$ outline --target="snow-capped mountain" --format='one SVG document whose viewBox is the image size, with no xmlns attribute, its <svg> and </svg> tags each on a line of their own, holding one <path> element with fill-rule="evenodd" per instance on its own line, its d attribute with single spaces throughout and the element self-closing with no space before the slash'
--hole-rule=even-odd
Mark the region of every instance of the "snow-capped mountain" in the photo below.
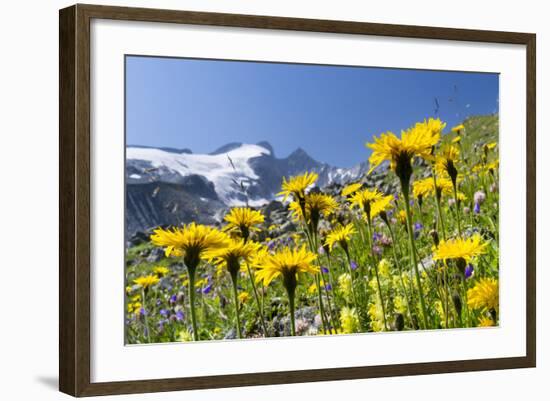
<svg viewBox="0 0 550 401">
<path fill-rule="evenodd" d="M 254 144 L 230 143 L 209 154 L 194 154 L 189 149 L 156 148 L 137 146 L 128 146 L 126 150 L 127 210 L 127 230 L 131 232 L 162 224 L 174 224 L 196 220 L 206 223 L 211 223 L 217 220 L 220 212 L 227 207 L 244 205 L 261 206 L 276 198 L 276 193 L 280 190 L 282 178 L 300 174 L 306 171 L 316 171 L 319 175 L 318 186 L 322 187 L 335 183 L 340 184 L 359 179 L 367 172 L 367 163 L 362 163 L 352 168 L 338 168 L 314 160 L 303 149 L 298 149 L 285 158 L 277 158 L 271 145 L 266 142 Z"/>
</svg>

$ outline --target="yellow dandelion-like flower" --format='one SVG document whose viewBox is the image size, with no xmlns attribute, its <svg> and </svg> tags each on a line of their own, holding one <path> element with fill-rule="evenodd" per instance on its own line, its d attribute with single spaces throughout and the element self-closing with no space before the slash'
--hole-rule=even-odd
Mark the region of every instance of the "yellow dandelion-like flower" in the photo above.
<svg viewBox="0 0 550 401">
<path fill-rule="evenodd" d="M 493 322 L 492 318 L 486 316 L 482 316 L 481 318 L 480 316 L 478 323 L 478 327 L 490 327 L 494 326 L 494 322 Z"/>
<path fill-rule="evenodd" d="M 348 243 L 350 240 L 352 235 L 356 234 L 356 231 L 352 223 L 346 224 L 348 225 L 338 227 L 327 234 L 326 239 L 326 244 L 328 245 L 330 250 L 332 250 L 335 244 L 339 244 L 346 253 L 348 248 Z"/>
<path fill-rule="evenodd" d="M 371 211 L 370 209 L 371 219 L 374 218 L 383 212 L 384 212 L 392 208 L 392 202 L 394 198 L 392 195 L 387 195 L 374 201 L 371 205 Z"/>
<path fill-rule="evenodd" d="M 457 179 L 458 171 L 456 165 L 459 159 L 460 151 L 458 147 L 453 145 L 444 145 L 441 149 L 440 153 L 436 157 L 436 161 L 435 168 L 438 174 L 442 176 L 448 175 L 453 181 Z"/>
<path fill-rule="evenodd" d="M 478 174 L 481 175 L 493 174 L 498 171 L 499 165 L 499 161 L 498 159 L 488 163 L 484 163 L 476 164 L 472 169 L 473 172 Z"/>
<path fill-rule="evenodd" d="M 350 200 L 352 207 L 359 207 L 366 215 L 369 221 L 385 210 L 390 206 L 393 199 L 391 195 L 386 196 L 376 189 L 371 190 L 369 189 L 364 189 L 357 192 L 351 196 Z"/>
<path fill-rule="evenodd" d="M 250 241 L 244 241 L 244 239 L 231 239 L 224 248 L 215 248 L 205 251 L 203 257 L 211 262 L 219 268 L 227 269 L 232 276 L 235 277 L 241 268 L 241 263 L 250 263 L 260 248 L 260 244 Z"/>
<path fill-rule="evenodd" d="M 318 267 L 313 265 L 313 261 L 318 257 L 307 249 L 304 245 L 300 248 L 293 249 L 285 247 L 273 254 L 267 253 L 264 257 L 262 263 L 258 267 L 256 274 L 256 282 L 262 282 L 267 287 L 272 280 L 282 275 L 284 281 L 290 284 L 296 284 L 296 275 L 299 273 L 309 273 L 314 274 L 319 272 Z"/>
<path fill-rule="evenodd" d="M 238 295 L 239 302 L 242 304 L 246 303 L 250 298 L 250 294 L 248 292 L 244 291 Z"/>
<path fill-rule="evenodd" d="M 261 212 L 245 207 L 241 207 L 237 208 L 232 208 L 231 210 L 223 219 L 228 223 L 223 230 L 230 231 L 238 231 L 243 238 L 247 239 L 251 231 L 259 231 L 258 225 L 261 225 L 264 221 L 264 217 Z"/>
<path fill-rule="evenodd" d="M 439 197 L 443 195 L 453 196 L 453 186 L 452 182 L 449 178 L 445 177 L 436 177 L 437 187 L 437 192 L 434 189 L 434 183 L 433 177 L 428 177 L 423 179 L 417 180 L 413 183 L 413 193 L 415 197 L 420 199 L 429 195 L 433 196 L 436 192 Z"/>
<path fill-rule="evenodd" d="M 482 238 L 479 234 L 475 234 L 471 237 L 466 239 L 458 238 L 457 239 L 441 240 L 433 255 L 433 260 L 463 259 L 467 262 L 473 258 L 486 253 L 486 248 L 489 242 L 484 242 Z"/>
<path fill-rule="evenodd" d="M 397 218 L 400 223 L 405 224 L 406 224 L 407 219 L 407 215 L 405 211 L 404 210 L 400 210 L 397 214 Z"/>
<path fill-rule="evenodd" d="M 429 159 L 431 157 L 432 147 L 437 144 L 441 136 L 441 132 L 445 126 L 439 119 L 431 119 L 417 124 L 413 127 L 401 133 L 401 139 L 391 132 L 381 134 L 379 138 L 374 137 L 374 143 L 365 145 L 373 151 L 369 158 L 369 162 L 371 166 L 369 173 L 379 165 L 385 161 L 389 161 L 391 169 L 400 177 L 409 175 L 412 173 L 411 160 L 415 157 L 421 157 Z"/>
<path fill-rule="evenodd" d="M 360 183 L 353 183 L 347 185 L 342 189 L 341 194 L 342 196 L 346 197 L 353 194 L 362 188 L 362 184 Z"/>
<path fill-rule="evenodd" d="M 464 125 L 460 124 L 460 125 L 455 126 L 451 128 L 451 131 L 455 133 L 462 131 L 465 129 Z"/>
<path fill-rule="evenodd" d="M 160 281 L 158 277 L 156 275 L 150 274 L 150 275 L 138 277 L 133 282 L 138 285 L 145 289 L 146 289 L 156 284 Z"/>
<path fill-rule="evenodd" d="M 453 138 L 451 142 L 455 144 L 460 142 L 462 138 L 461 136 L 455 136 L 457 137 Z"/>
<path fill-rule="evenodd" d="M 139 302 L 132 302 L 127 304 L 127 312 L 130 314 L 139 314 L 140 310 L 141 310 L 142 304 Z"/>
<path fill-rule="evenodd" d="M 348 273 L 342 273 L 338 278 L 338 287 L 340 292 L 346 301 L 349 303 L 351 302 L 352 292 L 352 279 L 350 274 Z"/>
<path fill-rule="evenodd" d="M 163 277 L 167 275 L 170 271 L 169 269 L 163 266 L 158 266 L 153 269 L 153 273 L 157 275 L 159 277 Z"/>
<path fill-rule="evenodd" d="M 308 293 L 313 294 L 317 292 L 317 285 L 316 283 L 312 283 L 308 288 L 307 291 Z M 321 288 L 325 286 L 325 284 L 324 280 L 320 280 L 320 286 Z"/>
<path fill-rule="evenodd" d="M 283 190 L 276 195 L 284 196 L 284 202 L 290 196 L 292 195 L 295 201 L 299 201 L 305 197 L 305 193 L 306 189 L 315 183 L 318 178 L 318 174 L 314 172 L 307 172 L 298 176 L 293 176 L 287 181 L 286 177 L 283 177 L 282 189 Z"/>
<path fill-rule="evenodd" d="M 490 143 L 489 143 L 483 146 L 488 150 L 491 150 L 495 148 L 497 146 L 497 142 L 492 142 Z"/>
<path fill-rule="evenodd" d="M 355 308 L 343 307 L 340 312 L 340 321 L 342 329 L 342 334 L 347 334 L 356 333 L 360 331 L 360 326 L 359 317 L 357 312 Z"/>
<path fill-rule="evenodd" d="M 475 309 L 480 309 L 490 311 L 498 311 L 499 307 L 499 284 L 497 279 L 489 278 L 483 278 L 478 281 L 474 287 L 468 290 L 467 295 L 468 300 L 467 302 L 469 307 Z"/>
<path fill-rule="evenodd" d="M 299 202 L 295 201 L 291 202 L 289 206 L 296 218 L 304 221 L 307 223 L 313 222 L 314 228 L 316 227 L 321 215 L 326 217 L 331 214 L 338 208 L 338 204 L 334 198 L 329 195 L 318 193 L 305 195 L 305 207 L 302 207 Z M 303 209 L 305 209 L 305 215 L 304 217 Z"/>
<path fill-rule="evenodd" d="M 166 256 L 170 256 L 183 257 L 187 267 L 193 269 L 199 264 L 204 252 L 210 249 L 219 248 L 226 246 L 229 240 L 228 236 L 224 233 L 211 227 L 194 223 L 171 229 L 157 228 L 151 236 L 152 243 L 157 246 L 164 247 Z"/>
</svg>

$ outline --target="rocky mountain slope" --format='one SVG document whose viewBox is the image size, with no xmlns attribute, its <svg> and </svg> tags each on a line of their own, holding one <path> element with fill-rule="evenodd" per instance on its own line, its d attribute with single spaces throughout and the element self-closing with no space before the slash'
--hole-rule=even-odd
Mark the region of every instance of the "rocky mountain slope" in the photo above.
<svg viewBox="0 0 550 401">
<path fill-rule="evenodd" d="M 276 198 L 281 186 L 282 178 L 300 174 L 306 171 L 316 171 L 319 175 L 318 186 L 323 187 L 334 184 L 341 184 L 358 179 L 364 175 L 368 169 L 367 163 L 362 163 L 352 168 L 338 168 L 316 161 L 300 148 L 285 158 L 277 158 L 271 145 L 266 142 L 254 144 L 230 143 L 209 154 L 193 154 L 189 149 L 156 148 L 137 146 L 129 146 L 126 150 L 126 221 L 128 234 L 159 225 L 179 224 L 194 221 L 210 224 L 219 220 L 221 212 L 229 207 L 248 205 L 254 207 L 265 205 Z"/>
</svg>

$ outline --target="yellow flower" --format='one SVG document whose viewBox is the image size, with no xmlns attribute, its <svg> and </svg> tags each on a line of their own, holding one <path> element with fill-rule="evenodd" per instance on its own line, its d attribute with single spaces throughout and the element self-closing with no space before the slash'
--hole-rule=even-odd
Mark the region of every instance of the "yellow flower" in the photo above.
<svg viewBox="0 0 550 401">
<path fill-rule="evenodd" d="M 465 129 L 464 125 L 460 124 L 460 125 L 455 126 L 451 128 L 451 131 L 457 133 L 455 132 L 459 132 Z"/>
<path fill-rule="evenodd" d="M 467 295 L 468 300 L 467 302 L 469 307 L 475 309 L 481 309 L 489 311 L 498 311 L 499 307 L 499 284 L 497 279 L 489 278 L 483 278 L 478 281 L 474 287 L 468 290 Z"/>
<path fill-rule="evenodd" d="M 457 178 L 458 172 L 456 168 L 456 164 L 459 159 L 460 152 L 458 147 L 453 145 L 444 145 L 441 150 L 439 154 L 436 158 L 435 168 L 438 174 L 442 176 L 448 175 L 453 181 Z"/>
<path fill-rule="evenodd" d="M 205 252 L 203 257 L 219 267 L 227 269 L 233 278 L 237 275 L 241 267 L 241 262 L 250 263 L 253 257 L 258 251 L 260 248 L 260 244 L 250 241 L 245 242 L 244 239 L 231 239 L 225 247 L 212 249 Z"/>
<path fill-rule="evenodd" d="M 359 207 L 366 215 L 368 219 L 372 219 L 390 206 L 393 196 L 390 195 L 386 196 L 376 189 L 370 190 L 366 188 L 355 193 L 350 199 L 351 205 Z"/>
<path fill-rule="evenodd" d="M 239 302 L 242 304 L 246 303 L 250 298 L 250 296 L 248 292 L 244 291 L 238 295 Z"/>
<path fill-rule="evenodd" d="M 352 279 L 350 274 L 348 273 L 342 273 L 338 278 L 338 287 L 341 293 L 345 300 L 349 303 L 351 302 L 352 290 Z"/>
<path fill-rule="evenodd" d="M 189 329 L 184 329 L 180 331 L 178 335 L 178 340 L 182 342 L 184 342 L 193 341 L 193 337 L 191 333 L 187 330 Z"/>
<path fill-rule="evenodd" d="M 340 321 L 342 329 L 342 333 L 346 334 L 355 333 L 360 331 L 360 325 L 359 318 L 357 312 L 355 308 L 343 307 L 340 313 Z"/>
<path fill-rule="evenodd" d="M 159 277 L 163 277 L 167 275 L 170 271 L 168 268 L 162 266 L 158 266 L 153 269 L 153 273 L 157 275 Z"/>
<path fill-rule="evenodd" d="M 393 300 L 394 306 L 394 310 L 399 313 L 404 314 L 406 313 L 407 309 L 407 304 L 405 299 L 400 295 L 396 295 Z"/>
<path fill-rule="evenodd" d="M 481 175 L 492 174 L 493 174 L 498 171 L 499 165 L 499 161 L 498 159 L 486 164 L 477 164 L 473 167 L 472 171 Z"/>
<path fill-rule="evenodd" d="M 461 141 L 462 137 L 460 136 L 456 136 L 456 137 L 452 139 L 452 143 L 459 143 Z"/>
<path fill-rule="evenodd" d="M 494 149 L 497 145 L 497 143 L 496 142 L 493 142 L 489 143 L 485 145 L 484 146 L 489 150 L 490 150 Z"/>
<path fill-rule="evenodd" d="M 434 187 L 433 177 L 428 177 L 423 179 L 417 180 L 413 183 L 413 193 L 415 197 L 420 198 L 435 194 Z M 436 177 L 437 187 L 437 192 L 438 196 L 445 195 L 453 196 L 453 187 L 452 182 L 449 178 L 445 177 Z"/>
<path fill-rule="evenodd" d="M 232 208 L 231 210 L 223 219 L 228 223 L 223 230 L 230 231 L 238 231 L 243 238 L 247 239 L 251 231 L 259 231 L 258 225 L 262 224 L 264 221 L 264 217 L 261 212 L 248 208 L 242 207 L 244 208 Z"/>
<path fill-rule="evenodd" d="M 379 273 L 381 276 L 388 277 L 390 274 L 391 263 L 385 258 L 382 258 L 378 264 L 378 267 Z"/>
<path fill-rule="evenodd" d="M 378 300 L 374 303 L 369 304 L 368 313 L 371 319 L 371 327 L 374 332 L 384 331 L 385 327 L 384 322 L 384 315 L 382 307 Z"/>
<path fill-rule="evenodd" d="M 374 143 L 365 145 L 374 151 L 368 159 L 371 166 L 369 173 L 379 165 L 385 161 L 389 161 L 391 169 L 401 178 L 402 175 L 408 175 L 412 172 L 410 164 L 413 157 L 421 157 L 429 159 L 431 156 L 432 149 L 438 142 L 440 138 L 441 132 L 445 126 L 439 119 L 435 120 L 430 118 L 429 120 L 422 123 L 418 123 L 413 127 L 401 133 L 401 138 L 397 138 L 397 136 L 391 132 L 381 134 L 379 138 L 374 137 Z"/>
<path fill-rule="evenodd" d="M 392 207 L 393 196 L 391 195 L 387 195 L 374 201 L 371 205 L 371 211 L 370 209 L 371 219 L 386 211 Z"/>
<path fill-rule="evenodd" d="M 229 239 L 226 234 L 208 226 L 192 223 L 168 230 L 161 228 L 156 229 L 151 237 L 153 244 L 157 246 L 164 247 L 166 256 L 170 256 L 183 257 L 187 267 L 193 269 L 199 264 L 204 252 L 210 249 L 225 247 Z"/>
<path fill-rule="evenodd" d="M 479 234 L 474 234 L 473 236 L 467 239 L 457 238 L 458 239 L 441 240 L 433 256 L 433 260 L 463 259 L 467 262 L 476 257 L 485 253 L 488 243 L 483 241 Z"/>
<path fill-rule="evenodd" d="M 478 323 L 478 327 L 489 327 L 494 326 L 494 324 L 493 319 L 486 316 L 482 316 L 481 318 L 480 316 Z"/>
<path fill-rule="evenodd" d="M 311 294 L 316 293 L 317 291 L 317 285 L 314 281 L 308 288 L 307 292 Z M 325 285 L 325 284 L 324 280 L 320 280 L 320 287 L 324 287 Z"/>
<path fill-rule="evenodd" d="M 309 273 L 314 274 L 319 272 L 319 268 L 312 264 L 317 256 L 306 249 L 303 245 L 301 248 L 292 249 L 287 247 L 283 248 L 275 253 L 265 255 L 262 262 L 258 267 L 256 274 L 256 282 L 263 282 L 263 286 L 268 286 L 273 279 L 282 275 L 286 286 L 287 284 L 296 285 L 296 275 L 299 273 Z"/>
<path fill-rule="evenodd" d="M 292 176 L 287 182 L 286 177 L 283 176 L 282 191 L 277 194 L 278 196 L 284 195 L 284 202 L 291 194 L 295 201 L 299 201 L 305 197 L 305 193 L 306 189 L 315 183 L 318 178 L 318 174 L 313 172 L 307 172 L 302 175 L 298 176 Z"/>
<path fill-rule="evenodd" d="M 331 251 L 337 242 L 347 253 L 348 245 L 347 245 L 350 240 L 352 235 L 356 233 L 356 231 L 352 223 L 350 223 L 344 226 L 341 226 L 328 233 L 326 237 L 326 243 L 329 247 Z"/>
<path fill-rule="evenodd" d="M 146 289 L 151 286 L 156 284 L 160 281 L 159 279 L 156 275 L 150 274 L 151 275 L 143 276 L 139 277 L 132 281 L 136 284 L 139 285 L 143 288 Z"/>
<path fill-rule="evenodd" d="M 404 210 L 400 210 L 397 215 L 397 217 L 400 223 L 405 224 L 406 224 L 407 219 L 407 215 L 405 211 Z"/>
<path fill-rule="evenodd" d="M 347 185 L 342 189 L 341 194 L 342 196 L 346 197 L 353 194 L 359 190 L 360 188 L 361 190 L 362 184 L 360 183 L 353 183 Z"/>
<path fill-rule="evenodd" d="M 319 193 L 305 195 L 305 210 L 306 216 L 303 215 L 302 207 L 298 201 L 294 201 L 288 206 L 296 218 L 303 220 L 308 224 L 313 221 L 314 228 L 316 227 L 320 217 L 323 216 L 328 216 L 338 208 L 338 203 L 331 196 Z"/>
<path fill-rule="evenodd" d="M 142 304 L 139 302 L 129 302 L 127 306 L 127 312 L 130 314 L 139 314 L 140 310 L 141 310 Z"/>
</svg>

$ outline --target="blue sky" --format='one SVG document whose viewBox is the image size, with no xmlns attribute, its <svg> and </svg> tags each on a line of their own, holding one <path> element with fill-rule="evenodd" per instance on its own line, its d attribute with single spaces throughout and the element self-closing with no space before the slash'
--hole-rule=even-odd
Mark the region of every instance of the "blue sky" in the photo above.
<svg viewBox="0 0 550 401">
<path fill-rule="evenodd" d="M 329 66 L 186 59 L 127 56 L 126 61 L 126 104 L 127 144 L 163 147 L 189 148 L 195 153 L 208 153 L 229 142 L 255 143 L 265 140 L 271 143 L 277 157 L 285 157 L 300 146 L 315 159 L 340 167 L 349 167 L 367 159 L 370 152 L 364 145 L 372 136 L 389 130 L 396 133 L 427 117 L 437 116 L 447 123 L 447 129 L 471 115 L 498 113 L 498 74 Z M 440 107 L 435 115 L 435 97 Z"/>
</svg>

